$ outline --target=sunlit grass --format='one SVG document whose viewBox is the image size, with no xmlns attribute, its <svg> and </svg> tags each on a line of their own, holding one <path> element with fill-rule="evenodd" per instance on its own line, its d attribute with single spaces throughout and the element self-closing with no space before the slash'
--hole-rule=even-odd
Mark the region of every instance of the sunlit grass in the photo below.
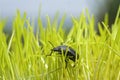
<svg viewBox="0 0 120 80">
<path fill-rule="evenodd" d="M 87 17 L 83 14 L 78 18 L 76 18 L 72 17 L 73 25 L 71 29 L 67 34 L 62 26 L 63 26 L 65 20 L 65 16 L 63 16 L 59 25 L 55 17 L 54 21 L 52 23 L 49 16 L 46 17 L 47 22 L 47 26 L 43 26 L 42 21 L 39 17 L 38 21 L 38 25 L 36 34 L 34 34 L 34 31 L 32 23 L 30 23 L 30 19 L 26 18 L 26 14 L 25 12 L 24 16 L 20 16 L 20 12 L 18 11 L 15 18 L 14 17 L 12 28 L 12 34 L 9 36 L 3 32 L 4 27 L 6 23 L 5 22 L 7 21 L 1 20 L 0 21 L 0 80 L 120 80 L 120 7 L 119 9 L 114 24 L 112 25 L 111 32 L 108 28 L 108 18 L 106 14 L 105 21 L 98 23 L 99 31 L 99 36 L 97 33 L 94 29 L 94 17 L 90 17 L 88 13 L 87 12 Z M 61 57 L 56 53 L 51 56 L 46 57 L 50 52 L 53 47 L 49 42 L 50 41 L 54 46 L 58 46 L 62 44 L 72 47 L 79 55 L 80 56 L 76 63 L 69 61 L 69 62 L 66 69 L 65 66 L 64 58 Z M 75 67 L 71 66 L 75 63 Z"/>
</svg>

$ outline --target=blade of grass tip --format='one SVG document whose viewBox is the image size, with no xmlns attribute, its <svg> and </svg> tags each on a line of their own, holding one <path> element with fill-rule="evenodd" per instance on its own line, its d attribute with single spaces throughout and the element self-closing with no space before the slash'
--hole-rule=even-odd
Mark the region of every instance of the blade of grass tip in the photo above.
<svg viewBox="0 0 120 80">
<path fill-rule="evenodd" d="M 10 67 L 12 75 L 12 79 L 14 80 L 15 79 L 14 75 L 14 71 L 12 65 L 9 55 L 9 52 L 11 45 L 15 32 L 14 30 L 13 32 L 8 45 L 6 56 L 7 63 Z"/>
<path fill-rule="evenodd" d="M 40 29 L 41 32 L 43 29 L 43 24 L 41 18 L 39 16 L 38 21 L 38 25 Z"/>
<path fill-rule="evenodd" d="M 44 38 L 45 36 L 44 35 L 45 31 L 41 18 L 38 18 L 38 24 L 40 35 L 39 34 L 40 39 L 46 39 Z"/>
<path fill-rule="evenodd" d="M 116 25 L 120 15 L 120 6 L 119 6 L 117 14 L 115 19 L 115 23 L 114 21 L 115 25 Z"/>
<path fill-rule="evenodd" d="M 58 28 L 58 32 L 60 32 L 61 31 L 64 24 L 66 18 L 66 14 L 64 15 L 63 16 L 61 20 Z"/>
<path fill-rule="evenodd" d="M 90 30 L 93 35 L 94 29 L 94 15 L 90 15 L 88 9 L 86 9 L 87 18 L 90 26 Z"/>
<path fill-rule="evenodd" d="M 116 18 L 115 19 L 114 25 L 112 27 L 112 36 L 113 40 L 116 40 L 116 42 L 118 38 L 119 40 L 118 34 L 119 36 L 119 29 L 120 29 L 118 25 L 119 25 L 119 21 L 120 11 L 120 7 L 119 7 Z M 117 22 L 118 22 L 118 23 L 117 24 Z"/>
<path fill-rule="evenodd" d="M 71 39 L 72 37 L 73 35 L 74 37 L 75 28 L 77 24 L 78 26 L 78 23 L 76 19 L 72 16 L 73 27 L 71 28 L 67 36 L 67 39 Z"/>
<path fill-rule="evenodd" d="M 102 23 L 103 25 L 109 35 L 110 37 L 111 35 L 111 34 L 108 28 L 104 23 L 103 21 Z"/>
<path fill-rule="evenodd" d="M 56 30 L 58 20 L 59 14 L 59 13 L 58 11 L 55 15 L 55 16 L 52 23 L 52 28 L 55 28 Z"/>
<path fill-rule="evenodd" d="M 75 27 L 73 28 L 78 27 L 79 23 L 78 25 L 78 22 L 76 18 L 72 16 L 72 22 Z M 81 19 L 80 18 L 80 20 L 81 20 Z"/>
<path fill-rule="evenodd" d="M 109 17 L 108 13 L 106 13 L 104 18 L 104 22 L 107 26 L 109 22 Z"/>
<path fill-rule="evenodd" d="M 103 35 L 103 31 L 102 26 L 99 21 L 98 23 L 98 30 L 100 35 Z"/>
<path fill-rule="evenodd" d="M 51 30 L 51 23 L 50 18 L 47 14 L 46 18 L 47 22 L 47 28 L 50 32 Z"/>
</svg>

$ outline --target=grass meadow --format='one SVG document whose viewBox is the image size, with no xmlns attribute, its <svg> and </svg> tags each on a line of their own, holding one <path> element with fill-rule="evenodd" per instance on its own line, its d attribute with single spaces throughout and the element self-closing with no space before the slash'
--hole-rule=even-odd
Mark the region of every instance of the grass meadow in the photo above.
<svg viewBox="0 0 120 80">
<path fill-rule="evenodd" d="M 0 80 L 120 80 L 120 6 L 116 15 L 115 23 L 111 26 L 107 25 L 109 20 L 107 13 L 105 16 L 104 21 L 98 23 L 98 27 L 99 33 L 98 35 L 94 28 L 95 24 L 94 16 L 90 16 L 87 12 L 85 17 L 84 13 L 82 13 L 79 18 L 71 17 L 73 23 L 72 27 L 68 33 L 66 33 L 66 31 L 63 27 L 65 20 L 65 16 L 63 16 L 59 24 L 58 23 L 57 17 L 56 16 L 52 22 L 49 16 L 46 17 L 47 24 L 44 27 L 41 18 L 38 18 L 38 26 L 35 34 L 34 31 L 34 23 L 30 23 L 30 18 L 27 18 L 27 14 L 25 12 L 23 16 L 22 17 L 19 11 L 17 11 L 16 15 L 13 20 L 12 23 L 12 30 L 11 34 L 7 34 L 4 32 L 4 28 L 6 24 L 6 20 L 0 19 Z M 48 42 L 51 42 L 54 46 L 58 46 L 62 44 L 72 47 L 79 55 L 79 59 L 74 62 L 73 63 L 70 59 L 67 66 L 66 68 L 65 66 L 66 64 L 64 60 L 65 58 L 64 56 L 60 55 L 56 52 L 55 52 L 50 56 L 46 56 L 52 51 L 50 50 L 54 47 Z M 75 65 L 74 67 L 72 66 Z"/>
</svg>

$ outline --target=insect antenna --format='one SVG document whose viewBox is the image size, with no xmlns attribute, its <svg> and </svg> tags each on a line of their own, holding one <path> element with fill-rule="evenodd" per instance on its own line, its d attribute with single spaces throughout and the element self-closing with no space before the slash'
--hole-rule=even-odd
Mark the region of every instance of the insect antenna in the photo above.
<svg viewBox="0 0 120 80">
<path fill-rule="evenodd" d="M 52 47 L 56 47 L 49 41 L 48 41 L 51 45 Z"/>
</svg>

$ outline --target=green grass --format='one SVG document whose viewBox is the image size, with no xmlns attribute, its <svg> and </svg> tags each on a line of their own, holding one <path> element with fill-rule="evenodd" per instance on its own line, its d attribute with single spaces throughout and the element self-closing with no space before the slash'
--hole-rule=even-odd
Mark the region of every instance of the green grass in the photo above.
<svg viewBox="0 0 120 80">
<path fill-rule="evenodd" d="M 112 26 L 111 31 L 107 28 L 109 27 L 108 22 L 108 15 L 106 15 L 105 20 L 102 22 L 98 23 L 99 31 L 100 31 L 100 35 L 98 35 L 94 29 L 94 17 L 90 17 L 88 13 L 86 18 L 84 14 L 83 14 L 78 18 L 76 18 L 72 17 L 73 25 L 73 26 L 68 33 L 66 33 L 62 26 L 63 26 L 65 18 L 65 16 L 63 16 L 59 25 L 58 26 L 57 18 L 55 17 L 53 22 L 52 23 L 49 16 L 46 17 L 47 22 L 47 26 L 46 27 L 42 25 L 42 21 L 39 17 L 38 21 L 38 25 L 36 34 L 34 34 L 34 29 L 33 23 L 30 23 L 30 19 L 26 18 L 26 14 L 23 15 L 25 16 L 20 16 L 20 12 L 18 11 L 16 16 L 13 21 L 12 30 L 12 34 L 10 35 L 4 33 L 3 30 L 6 23 L 6 21 L 4 20 L 0 20 L 0 80 L 120 80 L 120 7 L 119 9 L 114 23 Z M 55 53 L 51 56 L 45 57 L 51 52 L 49 51 L 53 48 L 49 41 L 55 46 L 61 45 L 61 43 L 68 46 L 72 47 L 80 56 L 76 63 L 69 61 L 67 68 L 65 68 L 65 66 L 64 57 L 61 57 Z M 77 66 L 73 67 L 74 63 Z"/>
</svg>

